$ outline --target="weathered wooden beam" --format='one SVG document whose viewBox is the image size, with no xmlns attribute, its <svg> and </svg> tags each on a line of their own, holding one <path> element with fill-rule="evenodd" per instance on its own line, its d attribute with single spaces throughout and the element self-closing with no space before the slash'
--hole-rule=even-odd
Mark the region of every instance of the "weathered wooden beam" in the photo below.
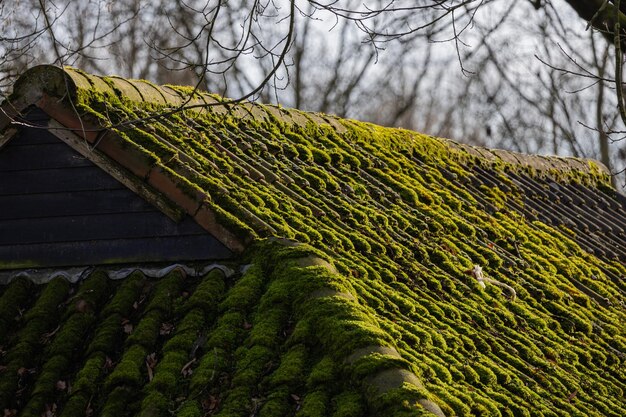
<svg viewBox="0 0 626 417">
<path fill-rule="evenodd" d="M 17 135 L 17 129 L 13 128 L 9 128 L 0 134 L 0 148 L 1 150 L 16 133 Z"/>
</svg>

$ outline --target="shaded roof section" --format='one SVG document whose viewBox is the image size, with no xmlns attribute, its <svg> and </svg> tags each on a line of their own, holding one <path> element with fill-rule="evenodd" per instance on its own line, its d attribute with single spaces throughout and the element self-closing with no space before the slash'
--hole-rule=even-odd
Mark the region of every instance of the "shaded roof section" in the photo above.
<svg viewBox="0 0 626 417">
<path fill-rule="evenodd" d="M 625 216 L 623 200 L 610 186 L 608 174 L 600 164 L 588 160 L 531 156 L 475 148 L 401 129 L 391 129 L 329 116 L 253 104 L 225 106 L 215 96 L 195 94 L 187 104 L 204 106 L 173 112 L 194 90 L 178 87 L 156 87 L 146 82 L 92 76 L 72 69 L 34 68 L 16 84 L 14 96 L 2 108 L 16 116 L 26 105 L 37 104 L 57 122 L 50 129 L 72 137 L 73 145 L 102 158 L 105 169 L 110 166 L 146 185 L 148 197 L 187 213 L 228 246 L 240 251 L 267 236 L 280 236 L 306 243 L 337 272 L 320 265 L 305 266 L 308 272 L 273 273 L 276 258 L 262 249 L 249 261 L 261 267 L 272 303 L 254 302 L 244 310 L 247 317 L 261 317 L 265 307 L 288 301 L 301 331 L 284 336 L 261 326 L 260 332 L 279 344 L 281 358 L 297 343 L 320 352 L 302 360 L 311 371 L 322 355 L 335 355 L 342 377 L 325 395 L 315 389 L 310 375 L 300 374 L 303 390 L 294 396 L 273 386 L 264 396 L 247 397 L 245 408 L 234 410 L 224 405 L 240 396 L 239 384 L 233 384 L 213 412 L 220 415 L 248 415 L 278 396 L 298 415 L 375 415 L 378 411 L 368 398 L 393 407 L 389 413 L 422 413 L 431 401 L 446 415 L 626 415 L 626 345 Z M 299 314 L 318 311 L 303 299 L 342 304 L 341 310 L 325 309 L 311 321 L 326 319 L 325 323 L 360 322 L 368 335 L 352 344 L 326 330 L 321 338 L 296 338 L 309 330 Z M 143 368 L 134 373 L 135 415 L 150 393 L 151 373 Z M 186 416 L 176 404 L 179 393 L 165 384 L 161 393 L 170 408 Z M 301 299 L 270 287 L 283 276 L 290 293 L 303 294 Z M 7 117 L 0 125 L 6 141 L 17 126 Z M 238 339 L 234 357 L 244 357 L 250 346 Z M 86 334 L 93 336 L 104 315 L 98 312 Z M 391 383 L 378 392 L 376 385 L 389 369 Z M 46 357 L 39 355 L 33 375 L 41 376 Z M 15 350 L 23 330 L 16 330 L 7 351 Z M 132 344 L 124 342 L 118 356 L 133 355 Z M 344 402 L 336 398 L 354 398 L 355 405 L 336 411 Z M 228 306 L 220 304 L 218 316 L 229 321 Z M 355 354 L 370 358 L 360 366 L 349 359 Z M 213 332 L 220 323 L 211 321 L 202 328 Z M 232 373 L 249 367 L 234 361 Z M 49 324 L 64 327 L 68 316 Z M 307 286 L 319 279 L 325 284 L 314 288 Z M 42 352 L 48 350 L 37 340 L 34 345 Z M 146 361 L 143 350 L 133 360 Z M 157 345 L 158 358 L 167 351 Z M 238 279 L 225 287 L 235 289 Z M 148 316 L 138 312 L 137 322 Z M 115 371 L 105 370 L 104 379 Z"/>
<path fill-rule="evenodd" d="M 6 287 L 0 298 L 0 326 L 3 356 L 0 371 L 0 405 L 7 415 L 39 415 L 46 410 L 57 416 L 111 415 L 165 416 L 173 413 L 183 416 L 229 415 L 292 415 L 297 411 L 314 415 L 364 415 L 368 410 L 409 409 L 409 405 L 393 405 L 381 395 L 407 382 L 413 385 L 403 396 L 438 411 L 438 407 L 424 398 L 424 388 L 392 345 L 391 338 L 375 328 L 375 321 L 356 300 L 353 289 L 334 269 L 331 264 L 310 248 L 270 242 L 256 249 L 243 273 L 227 274 L 217 268 L 199 277 L 189 277 L 180 269 L 174 269 L 157 281 L 137 270 L 122 280 L 111 281 L 103 271 L 93 271 L 77 286 L 58 276 L 42 287 L 20 278 Z"/>
</svg>

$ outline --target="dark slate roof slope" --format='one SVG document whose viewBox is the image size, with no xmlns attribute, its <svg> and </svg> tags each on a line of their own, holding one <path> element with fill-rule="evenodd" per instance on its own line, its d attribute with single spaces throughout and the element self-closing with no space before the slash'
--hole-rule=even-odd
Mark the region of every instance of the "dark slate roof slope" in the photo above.
<svg viewBox="0 0 626 417">
<path fill-rule="evenodd" d="M 172 320 L 184 332 L 185 303 L 166 312 L 150 301 L 135 313 L 132 332 L 108 344 L 116 359 L 110 365 L 92 346 L 109 319 L 119 336 L 123 313 L 110 320 L 108 307 L 131 281 L 115 284 L 114 296 L 86 302 L 90 307 L 79 316 L 71 305 L 54 316 L 42 311 L 67 299 L 67 285 L 55 280 L 40 289 L 37 300 L 26 297 L 23 280 L 4 287 L 0 311 L 11 336 L 0 361 L 11 384 L 10 402 L 26 369 L 29 382 L 22 416 L 40 413 L 59 392 L 50 383 L 60 373 L 70 381 L 89 380 L 93 371 L 105 382 L 105 394 L 86 390 L 82 401 L 101 414 L 166 415 L 166 408 L 178 415 L 376 415 L 380 413 L 418 415 L 428 409 L 441 415 L 548 416 L 626 416 L 626 309 L 624 201 L 610 186 L 607 170 L 594 161 L 552 157 L 548 158 L 475 148 L 402 130 L 269 106 L 220 104 L 221 98 L 179 87 L 158 87 L 142 81 L 88 75 L 72 69 L 36 68 L 22 78 L 5 110 L 17 114 L 28 105 L 36 104 L 58 122 L 50 127 L 59 133 L 60 124 L 73 129 L 74 147 L 86 142 L 89 151 L 142 182 L 159 198 L 182 209 L 234 251 L 241 251 L 268 236 L 278 236 L 309 244 L 295 249 L 268 242 L 248 251 L 253 266 L 240 278 L 225 284 L 212 316 L 200 307 L 205 322 L 192 332 L 208 335 L 192 365 L 189 343 L 179 350 L 155 331 Z M 50 348 L 39 339 L 53 331 L 51 346 L 75 339 L 58 336 L 75 319 L 89 344 Z M 69 348 L 81 360 L 67 365 L 61 358 L 54 377 L 44 377 L 47 363 Z M 10 137 L 12 126 L 9 119 L 0 120 L 0 145 Z M 16 305 L 4 298 L 32 303 L 14 323 Z M 62 415 L 77 392 L 56 402 Z M 316 262 L 293 260 L 314 249 Z M 144 321 L 151 345 L 145 346 L 139 323 Z M 172 113 L 181 104 L 204 106 Z M 229 376 L 222 381 L 213 379 L 222 371 Z M 90 288 L 91 277 L 76 288 Z"/>
</svg>

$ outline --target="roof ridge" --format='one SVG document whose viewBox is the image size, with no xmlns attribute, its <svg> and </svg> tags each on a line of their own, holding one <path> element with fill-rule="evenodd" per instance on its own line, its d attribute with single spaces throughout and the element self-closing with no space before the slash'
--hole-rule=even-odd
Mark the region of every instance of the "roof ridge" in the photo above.
<svg viewBox="0 0 626 417">
<path fill-rule="evenodd" d="M 11 118 L 29 105 L 37 102 L 45 94 L 61 98 L 67 97 L 79 98 L 80 94 L 102 94 L 159 107 L 165 106 L 173 110 L 181 106 L 201 113 L 207 111 L 239 118 L 268 119 L 290 125 L 305 127 L 310 124 L 329 126 L 339 134 L 350 133 L 350 130 L 385 132 L 390 145 L 401 148 L 406 152 L 410 152 L 407 146 L 417 138 L 428 139 L 430 150 L 443 146 L 439 151 L 457 160 L 489 166 L 498 165 L 517 170 L 522 170 L 531 176 L 550 177 L 558 181 L 588 177 L 604 186 L 612 187 L 610 181 L 610 172 L 604 164 L 591 158 L 566 157 L 525 154 L 508 150 L 492 149 L 460 143 L 455 140 L 424 135 L 417 132 L 400 128 L 384 127 L 372 123 L 340 118 L 333 115 L 289 109 L 278 105 L 231 101 L 192 87 L 165 85 L 159 86 L 145 80 L 124 78 L 117 76 L 97 76 L 72 67 L 41 65 L 27 70 L 15 83 L 13 94 L 1 105 L 6 114 L 0 114 L 0 133 L 11 123 Z"/>
</svg>

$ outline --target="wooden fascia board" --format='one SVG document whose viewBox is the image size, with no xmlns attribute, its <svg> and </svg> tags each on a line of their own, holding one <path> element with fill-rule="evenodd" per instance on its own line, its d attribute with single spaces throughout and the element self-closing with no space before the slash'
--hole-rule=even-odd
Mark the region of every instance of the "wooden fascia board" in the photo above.
<svg viewBox="0 0 626 417">
<path fill-rule="evenodd" d="M 8 99 L 4 101 L 0 107 L 0 132 L 1 132 L 8 128 L 11 124 L 15 122 L 15 118 L 19 116 L 27 107 L 34 104 L 39 100 L 40 96 L 25 96 L 23 99 L 13 100 Z"/>
<path fill-rule="evenodd" d="M 28 101 L 13 101 L 5 100 L 0 107 L 0 148 L 1 150 L 11 138 L 17 133 L 18 129 L 12 126 L 16 121 L 16 119 L 26 108 L 35 103 Z"/>
<path fill-rule="evenodd" d="M 17 133 L 17 129 L 13 128 L 9 128 L 4 131 L 4 132 L 0 133 L 0 150 L 6 145 L 13 136 Z"/>
</svg>

